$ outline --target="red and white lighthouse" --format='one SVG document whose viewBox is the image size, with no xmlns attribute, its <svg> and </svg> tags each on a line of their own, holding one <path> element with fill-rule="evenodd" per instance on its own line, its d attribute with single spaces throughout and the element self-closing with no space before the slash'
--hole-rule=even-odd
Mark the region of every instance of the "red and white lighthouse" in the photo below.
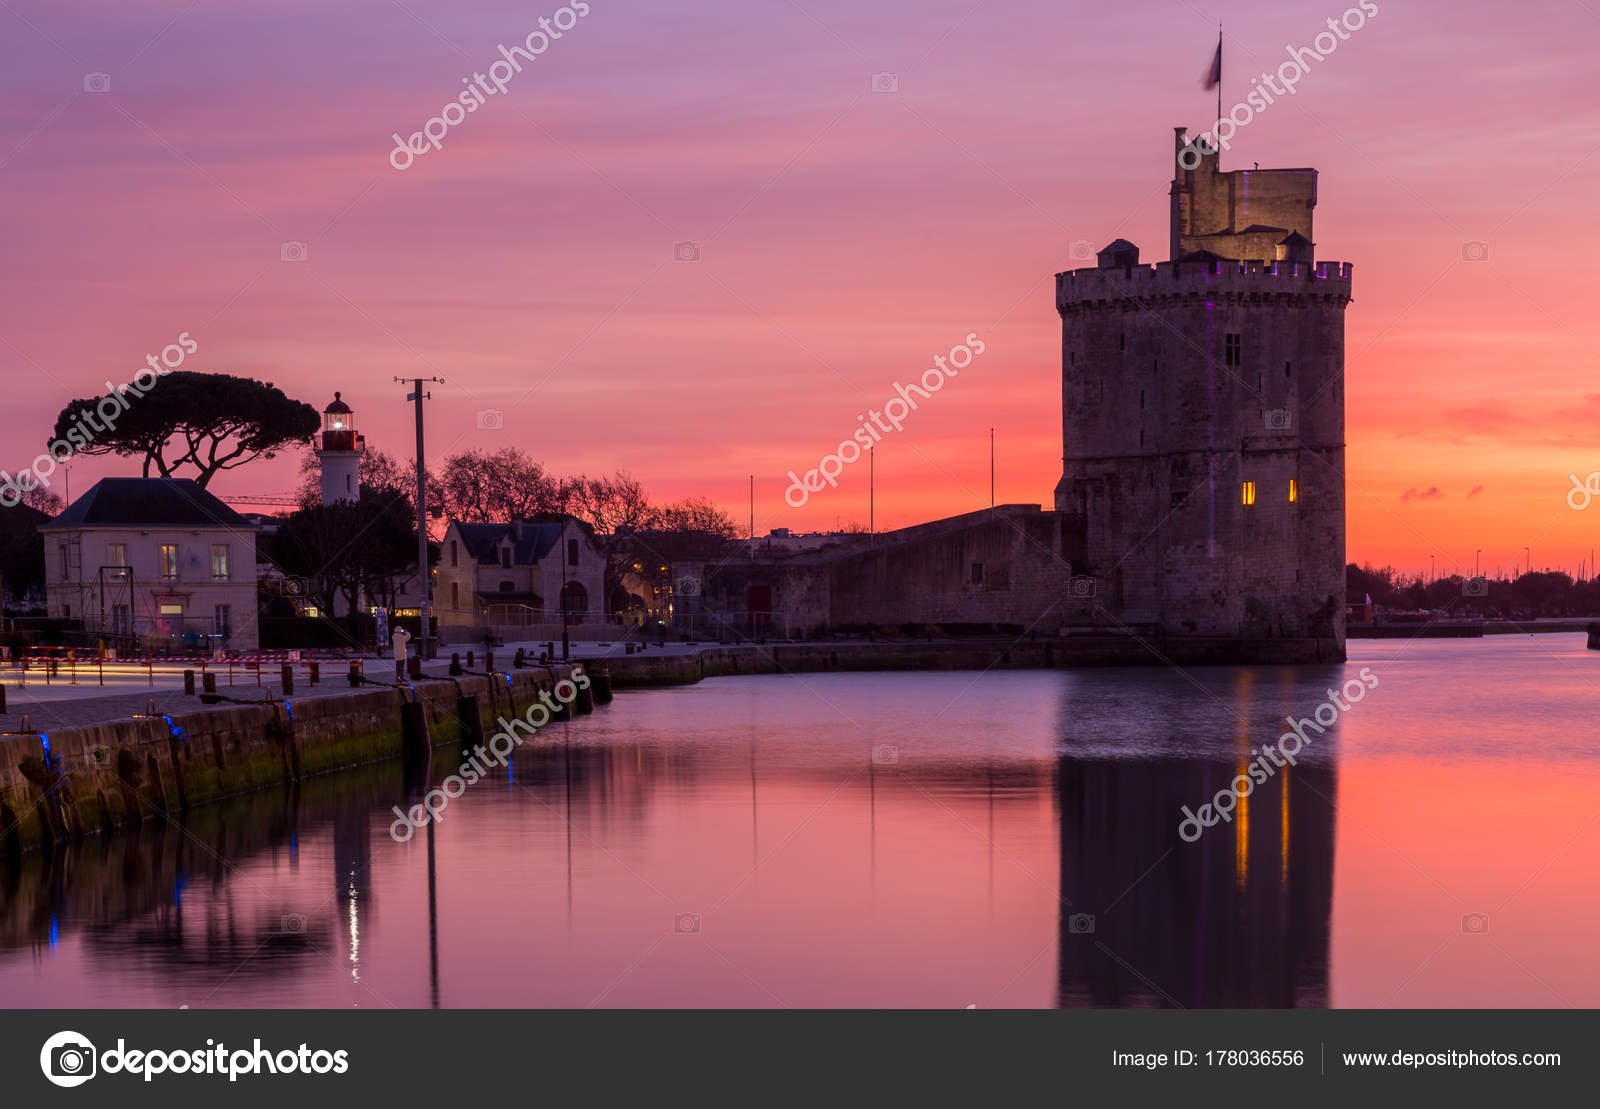
<svg viewBox="0 0 1600 1109">
<path fill-rule="evenodd" d="M 359 498 L 360 458 L 365 448 L 363 436 L 356 432 L 351 408 L 342 401 L 340 393 L 336 392 L 334 400 L 324 410 L 320 444 L 316 452 L 321 468 L 321 497 L 324 505 L 345 501 L 354 502 Z"/>
</svg>

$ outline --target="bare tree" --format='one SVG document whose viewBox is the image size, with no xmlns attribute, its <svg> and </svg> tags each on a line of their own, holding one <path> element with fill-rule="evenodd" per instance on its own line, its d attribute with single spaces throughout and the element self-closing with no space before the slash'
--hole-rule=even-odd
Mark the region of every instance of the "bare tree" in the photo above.
<svg viewBox="0 0 1600 1109">
<path fill-rule="evenodd" d="M 543 466 L 518 447 L 506 447 L 493 452 L 471 449 L 447 457 L 439 477 L 442 506 L 448 518 L 478 522 L 506 523 L 514 519 L 530 519 L 542 513 L 558 511 L 561 500 L 556 482 L 548 476 Z"/>
</svg>

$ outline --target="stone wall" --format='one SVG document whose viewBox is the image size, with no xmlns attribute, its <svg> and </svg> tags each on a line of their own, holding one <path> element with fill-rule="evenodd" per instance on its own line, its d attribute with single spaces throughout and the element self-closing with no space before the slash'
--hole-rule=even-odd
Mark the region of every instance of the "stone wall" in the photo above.
<svg viewBox="0 0 1600 1109">
<path fill-rule="evenodd" d="M 1057 628 L 1056 608 L 1068 595 L 1072 573 L 1058 515 L 1029 505 L 1006 505 L 877 535 L 870 544 L 838 550 L 796 553 L 785 557 L 732 561 L 707 573 L 704 598 L 707 611 L 744 615 L 762 602 L 753 598 L 770 597 L 771 634 L 795 638 L 860 627 L 915 625 Z"/>
<path fill-rule="evenodd" d="M 456 742 L 470 735 L 460 699 L 474 697 L 485 736 L 499 729 L 494 720 L 526 713 L 544 690 L 570 674 L 570 665 L 454 679 L 424 679 L 401 689 L 371 686 L 280 701 L 208 707 L 169 716 L 143 717 L 37 735 L 0 736 L 0 848 L 28 848 L 56 839 L 77 837 L 263 787 L 402 755 L 406 749 L 400 707 L 413 699 L 421 705 L 432 743 Z"/>
</svg>

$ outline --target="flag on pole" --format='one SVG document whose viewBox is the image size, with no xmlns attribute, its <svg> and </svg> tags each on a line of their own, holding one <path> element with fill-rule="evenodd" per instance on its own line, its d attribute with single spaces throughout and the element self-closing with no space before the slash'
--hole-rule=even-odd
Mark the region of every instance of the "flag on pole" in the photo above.
<svg viewBox="0 0 1600 1109">
<path fill-rule="evenodd" d="M 1222 44 L 1219 35 L 1219 40 L 1214 57 L 1203 80 L 1203 88 L 1208 91 L 1220 86 L 1222 74 Z"/>
</svg>

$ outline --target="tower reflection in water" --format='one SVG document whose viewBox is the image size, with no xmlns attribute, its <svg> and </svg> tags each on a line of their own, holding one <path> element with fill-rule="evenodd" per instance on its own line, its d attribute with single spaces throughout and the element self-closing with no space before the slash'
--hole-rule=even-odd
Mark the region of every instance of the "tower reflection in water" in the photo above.
<svg viewBox="0 0 1600 1109">
<path fill-rule="evenodd" d="M 1333 884 L 1336 770 L 1306 763 L 1284 769 L 1241 801 L 1231 821 L 1206 829 L 1195 843 L 1186 843 L 1177 834 L 1184 804 L 1194 812 L 1242 771 L 1244 763 L 1171 758 L 1120 760 L 1061 757 L 1056 770 L 1061 833 L 1058 1003 L 1061 1007 L 1326 1008 L 1329 998 L 1329 935 Z"/>
</svg>

